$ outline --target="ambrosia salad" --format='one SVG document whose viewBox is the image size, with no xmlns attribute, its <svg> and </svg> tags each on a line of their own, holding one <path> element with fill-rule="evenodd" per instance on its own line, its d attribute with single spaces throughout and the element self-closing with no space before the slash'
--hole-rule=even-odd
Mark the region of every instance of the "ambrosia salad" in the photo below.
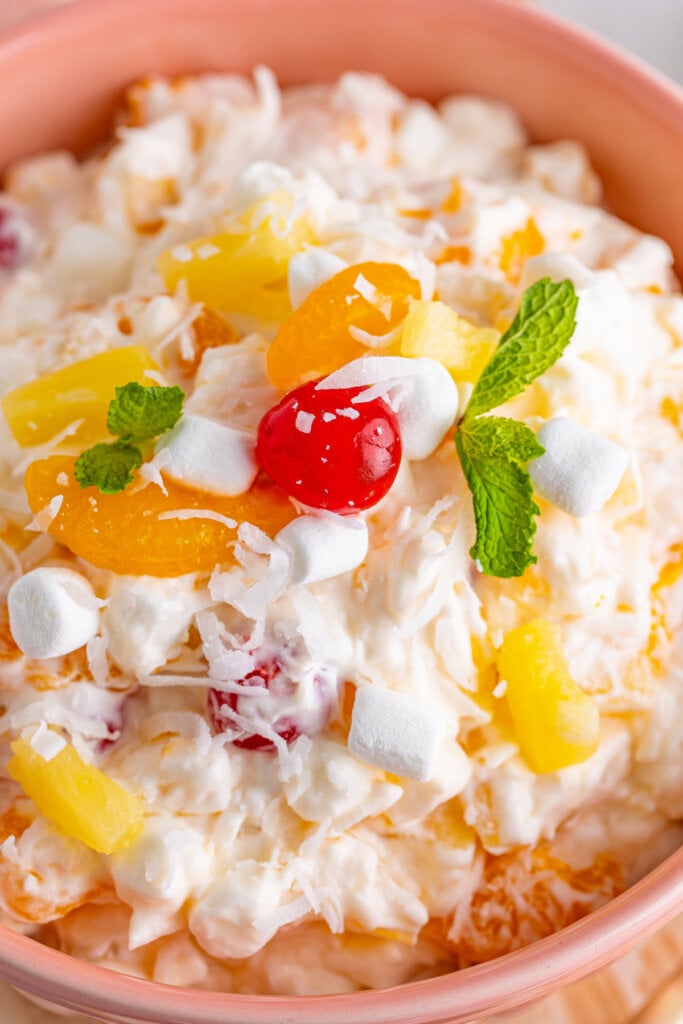
<svg viewBox="0 0 683 1024">
<path fill-rule="evenodd" d="M 157 981 L 246 993 L 323 993 L 389 986 L 494 958 L 562 928 L 614 897 L 679 845 L 683 812 L 683 488 L 683 308 L 666 243 L 632 229 L 601 207 L 599 183 L 578 143 L 531 145 L 515 115 L 503 104 L 460 95 L 431 108 L 372 75 L 348 73 L 337 84 L 279 90 L 271 72 L 257 68 L 252 81 L 234 74 L 142 82 L 130 89 L 110 145 L 81 164 L 65 151 L 35 157 L 10 168 L 0 203 L 1 476 L 0 733 L 0 900 L 3 922 L 80 958 Z"/>
</svg>

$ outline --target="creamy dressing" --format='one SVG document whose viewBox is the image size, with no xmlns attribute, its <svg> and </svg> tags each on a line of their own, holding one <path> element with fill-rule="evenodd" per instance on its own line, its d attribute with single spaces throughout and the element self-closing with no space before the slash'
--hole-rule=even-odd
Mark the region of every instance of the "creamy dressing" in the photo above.
<svg viewBox="0 0 683 1024">
<path fill-rule="evenodd" d="M 251 432 L 280 396 L 267 377 L 265 356 L 278 325 L 242 315 L 229 318 L 240 342 L 206 349 L 194 372 L 194 325 L 203 310 L 180 289 L 168 297 L 154 265 L 158 253 L 223 229 L 228 219 L 282 188 L 309 218 L 333 269 L 365 260 L 397 262 L 457 312 L 482 326 L 505 327 L 527 285 L 545 276 L 573 279 L 579 295 L 578 326 L 566 354 L 520 397 L 501 409 L 537 429 L 546 419 L 567 415 L 625 447 L 630 463 L 616 494 L 598 515 L 579 521 L 543 502 L 535 545 L 539 563 L 518 581 L 483 577 L 469 558 L 474 532 L 470 499 L 450 440 L 423 461 L 404 461 L 389 495 L 365 514 L 370 548 L 362 567 L 331 579 L 288 588 L 282 560 L 258 530 L 241 529 L 234 568 L 169 580 L 116 576 L 72 556 L 43 533 L 18 553 L 10 547 L 10 525 L 28 523 L 21 475 L 27 463 L 54 450 L 22 450 L 0 422 L 0 494 L 4 593 L 16 575 L 43 564 L 76 568 L 104 601 L 100 635 L 74 655 L 37 663 L 18 654 L 1 661 L 3 764 L 12 738 L 43 723 L 62 729 L 84 759 L 145 798 L 146 827 L 128 849 L 105 858 L 46 823 L 14 783 L 4 781 L 2 811 L 19 808 L 28 828 L 15 839 L 10 825 L 0 848 L 0 906 L 11 922 L 83 958 L 155 980 L 245 992 L 322 993 L 392 985 L 497 955 L 545 934 L 534 909 L 544 892 L 556 908 L 551 928 L 569 923 L 568 907 L 590 911 L 646 871 L 680 841 L 682 652 L 673 639 L 683 617 L 683 584 L 662 577 L 664 566 L 680 560 L 682 492 L 683 299 L 675 290 L 670 249 L 599 208 L 600 185 L 578 143 L 529 145 L 517 117 L 504 105 L 472 97 L 449 98 L 437 108 L 406 98 L 376 76 L 347 74 L 336 84 L 279 91 L 270 73 L 260 68 L 253 79 L 214 75 L 134 86 L 126 124 L 106 152 L 81 164 L 61 153 L 29 159 L 10 171 L 7 193 L 21 220 L 22 264 L 0 282 L 2 392 L 64 365 L 124 344 L 145 344 L 167 381 L 188 391 L 185 411 Z M 587 762 L 546 775 L 534 775 L 521 756 L 505 710 L 504 687 L 491 691 L 486 671 L 505 632 L 537 615 L 559 622 L 571 673 L 601 708 L 600 748 Z M 347 685 L 387 687 L 436 708 L 446 734 L 433 778 L 419 784 L 354 759 L 347 746 L 341 691 Z M 234 745 L 235 730 L 213 734 L 206 711 L 206 686 L 225 690 L 283 648 L 294 687 L 284 698 L 257 695 L 259 718 L 310 716 L 312 732 L 265 754 Z M 330 692 L 331 714 L 316 719 L 316 672 Z M 146 471 L 149 487 L 163 486 L 163 451 Z M 511 925 L 505 889 L 512 891 L 520 928 Z M 500 947 L 499 915 L 511 932 Z"/>
</svg>

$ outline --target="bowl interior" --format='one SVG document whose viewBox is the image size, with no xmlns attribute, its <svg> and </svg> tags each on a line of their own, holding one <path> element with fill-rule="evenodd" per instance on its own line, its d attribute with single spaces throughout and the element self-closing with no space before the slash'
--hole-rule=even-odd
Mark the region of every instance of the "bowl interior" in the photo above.
<svg viewBox="0 0 683 1024">
<path fill-rule="evenodd" d="M 378 71 L 409 93 L 433 99 L 454 91 L 470 91 L 505 99 L 520 111 L 532 136 L 539 141 L 574 137 L 584 142 L 605 185 L 606 203 L 637 226 L 665 238 L 675 251 L 678 268 L 683 267 L 683 192 L 680 188 L 680 168 L 683 163 L 683 102 L 678 87 L 649 68 L 569 26 L 507 0 L 347 0 L 343 5 L 324 0 L 87 0 L 34 18 L 5 35 L 0 58 L 0 166 L 21 155 L 64 145 L 83 150 L 102 137 L 123 86 L 149 72 L 175 74 L 212 69 L 250 70 L 260 62 L 273 68 L 283 83 L 332 79 L 348 67 Z"/>
<path fill-rule="evenodd" d="M 584 142 L 605 185 L 607 203 L 623 218 L 668 240 L 683 271 L 683 192 L 679 183 L 683 160 L 683 97 L 672 83 L 578 31 L 509 0 L 282 0 L 84 0 L 28 20 L 0 38 L 0 167 L 23 155 L 66 146 L 81 152 L 103 138 L 122 89 L 133 80 L 151 72 L 171 74 L 222 69 L 249 71 L 257 64 L 269 64 L 285 84 L 332 79 L 348 68 L 378 71 L 409 93 L 434 99 L 458 90 L 503 98 L 519 110 L 532 136 L 539 141 L 572 137 Z M 295 1020 L 300 1024 L 459 1022 L 521 1004 L 608 962 L 683 909 L 683 853 L 679 853 L 614 903 L 566 931 L 491 964 L 391 991 L 301 1000 L 231 996 L 171 989 L 125 977 L 76 961 L 4 929 L 0 933 L 1 975 L 37 995 L 116 1021 L 160 1021 L 190 1024 L 267 1024 Z"/>
</svg>

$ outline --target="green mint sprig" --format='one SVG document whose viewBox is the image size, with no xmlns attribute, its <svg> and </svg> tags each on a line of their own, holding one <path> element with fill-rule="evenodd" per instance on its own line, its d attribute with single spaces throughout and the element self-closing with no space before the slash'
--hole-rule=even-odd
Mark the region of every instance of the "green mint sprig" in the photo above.
<svg viewBox="0 0 683 1024">
<path fill-rule="evenodd" d="M 484 574 L 506 578 L 520 576 L 537 560 L 533 553 L 533 539 L 536 528 L 535 517 L 541 512 L 533 499 L 533 488 L 526 464 L 545 452 L 534 434 L 525 424 L 508 418 L 483 416 L 522 392 L 534 380 L 551 367 L 562 354 L 573 334 L 578 297 L 570 280 L 554 283 L 547 278 L 535 283 L 525 292 L 518 313 L 477 381 L 454 439 L 467 484 L 472 494 L 477 535 L 470 554 Z"/>
<path fill-rule="evenodd" d="M 180 419 L 185 395 L 180 387 L 144 386 L 136 382 L 130 382 L 115 389 L 115 398 L 109 403 L 107 424 L 110 433 L 119 438 L 111 443 L 99 443 L 84 451 L 74 465 L 74 477 L 83 489 L 94 485 L 102 494 L 117 494 L 134 481 L 134 470 L 142 466 L 143 456 L 138 443 L 152 440 L 172 428 Z"/>
<path fill-rule="evenodd" d="M 144 386 L 135 382 L 129 382 L 125 386 L 116 388 L 115 397 L 110 403 L 107 418 L 107 428 L 111 434 L 136 440 L 145 440 L 156 437 L 172 428 L 180 418 L 185 395 L 180 387 Z"/>
</svg>

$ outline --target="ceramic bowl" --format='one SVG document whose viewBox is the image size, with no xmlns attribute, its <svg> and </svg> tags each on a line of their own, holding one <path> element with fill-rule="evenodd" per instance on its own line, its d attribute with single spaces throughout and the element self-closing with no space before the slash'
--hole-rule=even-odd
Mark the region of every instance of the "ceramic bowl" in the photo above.
<svg viewBox="0 0 683 1024">
<path fill-rule="evenodd" d="M 176 73 L 226 69 L 248 71 L 261 62 L 272 67 L 284 83 L 333 79 L 346 68 L 379 71 L 408 93 L 432 99 L 460 90 L 505 99 L 520 112 L 532 136 L 539 141 L 567 138 L 581 139 L 605 185 L 606 202 L 620 216 L 668 241 L 683 271 L 683 94 L 670 82 L 633 58 L 531 7 L 506 0 L 208 0 L 81 0 L 29 17 L 0 36 L 0 167 L 16 157 L 66 145 L 83 152 L 103 137 L 122 88 L 148 72 Z M 59 953 L 0 927 L 0 976 L 35 996 L 112 1021 L 181 1024 L 458 1024 L 519 1006 L 610 962 L 683 910 L 683 850 L 607 906 L 560 933 L 490 963 L 399 988 L 328 997 L 287 998 L 240 996 L 168 987 L 122 976 Z"/>
</svg>

